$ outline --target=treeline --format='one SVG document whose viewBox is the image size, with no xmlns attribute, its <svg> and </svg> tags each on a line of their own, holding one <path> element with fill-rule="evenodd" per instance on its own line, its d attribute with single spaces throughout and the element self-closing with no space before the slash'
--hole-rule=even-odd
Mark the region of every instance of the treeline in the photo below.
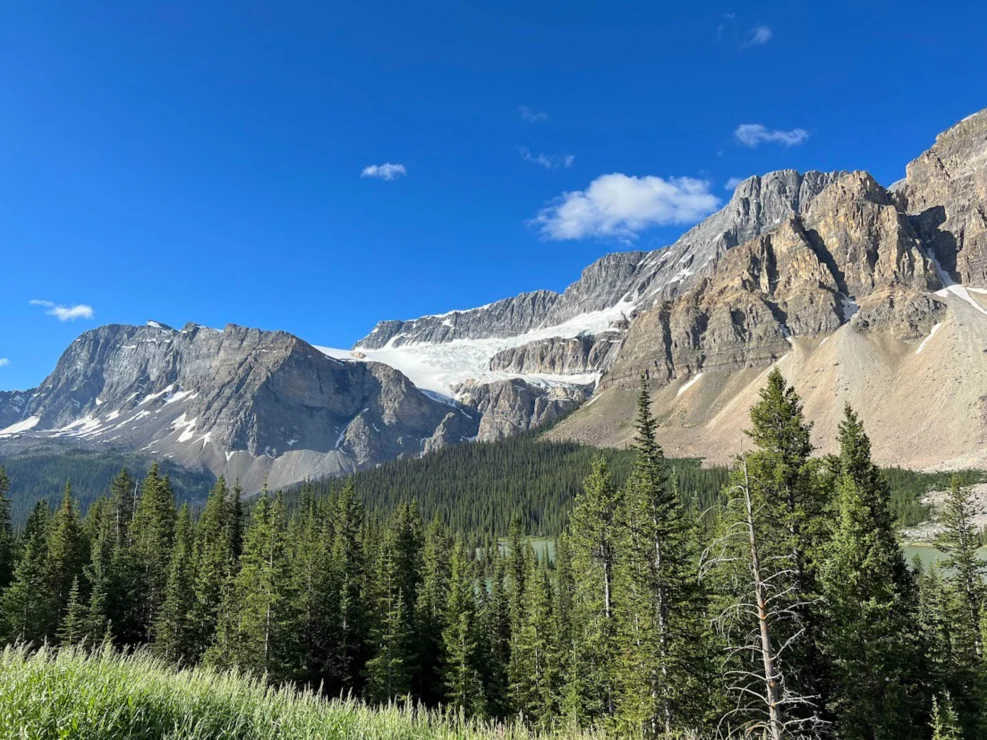
<svg viewBox="0 0 987 740">
<path fill-rule="evenodd" d="M 7 642 L 143 646 L 176 663 L 239 669 L 335 695 L 348 692 L 378 704 L 404 697 L 482 717 L 514 718 L 544 729 L 576 723 L 654 737 L 741 732 L 771 737 L 908 738 L 979 738 L 987 733 L 987 667 L 984 656 L 987 594 L 968 492 L 956 482 L 941 518 L 944 566 L 915 574 L 907 568 L 895 536 L 888 479 L 871 462 L 869 440 L 850 408 L 840 428 L 840 456 L 814 459 L 799 398 L 776 371 L 751 412 L 751 451 L 737 460 L 712 523 L 698 521 L 699 508 L 680 495 L 657 440 L 647 389 L 642 387 L 633 460 L 625 482 L 618 484 L 605 455 L 593 462 L 551 564 L 525 543 L 521 520 L 514 518 L 506 547 L 470 548 L 438 515 L 425 522 L 415 503 L 402 503 L 385 517 L 361 504 L 351 483 L 325 497 L 304 492 L 290 512 L 283 496 L 264 493 L 246 516 L 238 490 L 219 480 L 197 520 L 177 505 L 169 480 L 153 467 L 134 498 L 134 482 L 122 472 L 109 493 L 81 517 L 69 488 L 54 513 L 39 502 L 16 543 L 11 532 L 6 479 L 0 480 L 0 631 Z"/>
<path fill-rule="evenodd" d="M 72 480 L 73 495 L 84 513 L 93 501 L 105 495 L 116 475 L 124 468 L 141 475 L 145 475 L 153 461 L 136 455 L 114 452 L 97 452 L 85 450 L 66 449 L 53 445 L 43 450 L 0 457 L 0 465 L 4 466 L 13 491 L 11 513 L 16 529 L 23 526 L 37 501 L 44 499 L 53 507 L 59 503 L 66 481 Z M 178 501 L 201 505 L 216 478 L 206 473 L 187 470 L 167 460 L 159 463 L 160 473 L 168 475 Z"/>
<path fill-rule="evenodd" d="M 574 500 L 595 457 L 603 455 L 617 480 L 622 483 L 630 473 L 634 457 L 632 450 L 594 448 L 580 443 L 543 440 L 539 431 L 523 433 L 503 440 L 451 446 L 418 458 L 395 460 L 355 474 L 352 479 L 361 500 L 370 508 L 388 513 L 401 503 L 415 501 L 426 520 L 438 516 L 452 529 L 475 538 L 504 536 L 514 517 L 519 519 L 526 534 L 554 537 L 563 532 Z M 729 472 L 725 467 L 703 468 L 699 459 L 671 459 L 668 464 L 677 489 L 700 510 L 716 506 Z M 340 492 L 343 482 L 330 478 L 304 484 L 285 492 L 290 506 L 298 495 L 327 495 Z"/>
<path fill-rule="evenodd" d="M 634 450 L 600 449 L 577 443 L 544 440 L 538 432 L 528 432 L 500 441 L 455 445 L 418 458 L 396 460 L 355 474 L 352 479 L 359 497 L 369 508 L 388 514 L 402 502 L 416 501 L 426 521 L 437 515 L 449 526 L 475 543 L 505 536 L 513 517 L 519 518 L 526 535 L 556 537 L 565 530 L 572 504 L 595 457 L 604 456 L 616 484 L 622 487 L 634 466 Z M 671 484 L 690 507 L 700 512 L 723 506 L 723 490 L 731 471 L 721 466 L 702 467 L 700 459 L 667 459 Z M 951 474 L 921 473 L 892 467 L 885 471 L 892 490 L 890 507 L 897 526 L 915 526 L 928 518 L 928 507 L 920 502 L 927 491 L 948 488 Z M 338 492 L 345 482 L 330 478 L 291 488 L 284 493 L 290 509 L 302 494 L 320 496 Z M 960 473 L 964 485 L 981 481 L 984 475 L 973 470 Z"/>
</svg>

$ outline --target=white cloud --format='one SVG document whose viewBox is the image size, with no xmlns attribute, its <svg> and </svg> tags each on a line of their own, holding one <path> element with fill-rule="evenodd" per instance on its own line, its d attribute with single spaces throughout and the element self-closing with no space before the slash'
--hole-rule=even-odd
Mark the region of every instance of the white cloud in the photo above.
<svg viewBox="0 0 987 740">
<path fill-rule="evenodd" d="M 766 44 L 773 38 L 773 33 L 770 27 L 760 24 L 753 27 L 748 33 L 748 38 L 741 47 L 745 49 L 754 46 L 758 46 Z"/>
<path fill-rule="evenodd" d="M 388 181 L 396 179 L 407 174 L 406 167 L 402 164 L 385 163 L 380 165 L 370 165 L 365 167 L 361 172 L 361 177 L 369 177 L 382 179 Z"/>
<path fill-rule="evenodd" d="M 9 365 L 9 359 L 7 358 L 0 358 L 0 367 L 6 366 Z"/>
<path fill-rule="evenodd" d="M 725 189 L 732 192 L 740 183 L 744 181 L 745 178 L 735 177 L 730 177 L 727 181 L 725 185 Z"/>
<path fill-rule="evenodd" d="M 802 143 L 809 138 L 809 132 L 804 129 L 798 128 L 787 131 L 783 130 L 771 130 L 760 124 L 742 124 L 735 130 L 734 135 L 740 143 L 751 148 L 755 148 L 762 143 L 778 143 L 788 147 Z"/>
<path fill-rule="evenodd" d="M 524 161 L 535 163 L 547 169 L 570 168 L 574 161 L 574 155 L 570 154 L 560 155 L 547 155 L 543 153 L 534 154 L 526 147 L 519 147 L 519 153 Z"/>
<path fill-rule="evenodd" d="M 535 111 L 529 107 L 522 105 L 517 108 L 518 115 L 524 120 L 530 123 L 546 122 L 548 119 L 548 114 L 544 112 Z"/>
<path fill-rule="evenodd" d="M 653 176 L 639 177 L 616 173 L 599 176 L 583 191 L 567 192 L 541 210 L 531 222 L 538 227 L 543 237 L 552 240 L 567 240 L 591 237 L 611 237 L 626 241 L 634 240 L 640 231 L 659 225 L 694 223 L 717 209 L 721 200 L 711 194 L 709 181 L 686 177 L 664 179 Z"/>
<path fill-rule="evenodd" d="M 73 321 L 80 318 L 87 319 L 92 319 L 94 316 L 94 311 L 91 306 L 84 304 L 77 304 L 73 306 L 62 306 L 46 300 L 31 300 L 29 305 L 41 306 L 47 308 L 46 314 L 57 317 L 60 321 Z"/>
</svg>

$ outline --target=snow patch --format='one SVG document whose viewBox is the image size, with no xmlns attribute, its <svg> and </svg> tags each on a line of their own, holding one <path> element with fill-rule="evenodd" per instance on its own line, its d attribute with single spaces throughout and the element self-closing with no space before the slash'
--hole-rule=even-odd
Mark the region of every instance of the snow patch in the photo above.
<svg viewBox="0 0 987 740">
<path fill-rule="evenodd" d="M 36 415 L 28 418 L 0 430 L 0 436 L 11 436 L 28 431 L 36 427 L 40 420 Z"/>
<path fill-rule="evenodd" d="M 945 287 L 934 294 L 940 297 L 945 297 L 951 294 L 970 305 L 982 314 L 987 315 L 987 310 L 982 306 L 970 295 L 970 291 L 964 286 L 955 282 L 942 267 L 935 256 L 931 252 L 927 252 L 927 256 L 933 264 L 939 278 Z"/>
<path fill-rule="evenodd" d="M 928 342 L 936 333 L 942 325 L 941 323 L 936 323 L 932 328 L 929 334 L 921 343 L 914 354 L 920 354 L 923 350 Z"/>
<path fill-rule="evenodd" d="M 695 376 L 678 389 L 676 396 L 680 396 L 700 380 L 704 373 L 700 372 Z"/>
<path fill-rule="evenodd" d="M 177 441 L 182 442 L 190 441 L 194 436 L 194 429 L 197 422 L 197 417 L 192 419 L 191 421 L 187 420 L 187 415 L 183 412 L 181 416 L 174 420 L 171 424 L 173 431 L 183 430 Z"/>
<path fill-rule="evenodd" d="M 150 395 L 146 397 L 139 402 L 139 405 L 143 405 L 156 399 L 171 394 L 174 390 L 174 384 L 171 384 L 162 390 L 156 393 Z"/>
</svg>

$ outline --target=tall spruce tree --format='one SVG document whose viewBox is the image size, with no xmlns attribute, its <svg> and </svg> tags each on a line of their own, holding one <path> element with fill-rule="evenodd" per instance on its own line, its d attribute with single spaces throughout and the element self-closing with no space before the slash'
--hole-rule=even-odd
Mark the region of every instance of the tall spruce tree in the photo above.
<svg viewBox="0 0 987 740">
<path fill-rule="evenodd" d="M 124 467 L 114 478 L 110 487 L 110 502 L 112 510 L 113 529 L 118 548 L 129 544 L 129 532 L 134 513 L 137 496 L 137 484 Z"/>
<path fill-rule="evenodd" d="M 557 625 L 554 615 L 554 593 L 546 563 L 538 563 L 530 547 L 526 547 L 529 555 L 526 559 L 527 569 L 519 630 L 512 638 L 510 689 L 515 710 L 540 727 L 549 727 L 560 711 L 560 690 L 561 686 L 560 653 L 555 629 Z"/>
<path fill-rule="evenodd" d="M 447 625 L 447 604 L 449 593 L 453 550 L 449 535 L 441 519 L 437 515 L 429 525 L 426 532 L 422 554 L 422 576 L 415 601 L 416 635 L 416 647 L 419 668 L 414 682 L 416 695 L 429 704 L 437 703 L 442 697 L 440 668 L 442 663 L 441 645 L 443 632 Z"/>
<path fill-rule="evenodd" d="M 9 585 L 13 577 L 15 562 L 15 540 L 12 526 L 11 507 L 11 502 L 8 496 L 10 489 L 10 482 L 4 468 L 0 465 L 0 594 Z"/>
<path fill-rule="evenodd" d="M 20 641 L 35 645 L 55 635 L 57 613 L 55 609 L 56 599 L 50 574 L 48 540 L 50 513 L 47 502 L 42 500 L 36 504 L 28 520 L 21 540 L 22 544 L 11 584 L 0 598 L 0 616 L 3 620 L 3 633 L 7 642 Z"/>
<path fill-rule="evenodd" d="M 297 672 L 299 681 L 313 688 L 323 687 L 330 692 L 338 689 L 330 672 L 330 658 L 335 640 L 340 633 L 338 594 L 331 566 L 333 539 L 331 510 L 335 507 L 332 501 L 318 500 L 306 493 L 291 520 L 288 541 L 288 552 L 297 619 L 299 662 Z"/>
<path fill-rule="evenodd" d="M 364 513 L 350 479 L 337 496 L 331 513 L 334 522 L 333 543 L 330 564 L 335 599 L 333 621 L 337 630 L 331 642 L 332 649 L 329 659 L 329 673 L 334 685 L 347 690 L 359 688 L 361 667 L 366 660 L 370 637 L 369 615 L 364 601 L 367 586 L 366 555 L 363 547 Z M 380 538 L 370 538 L 373 543 Z"/>
<path fill-rule="evenodd" d="M 86 517 L 86 526 L 89 542 L 89 561 L 84 567 L 85 580 L 89 585 L 89 595 L 86 619 L 86 641 L 92 644 L 97 644 L 111 629 L 113 622 L 111 613 L 112 599 L 117 587 L 117 580 L 114 568 L 118 550 L 122 545 L 118 542 L 116 530 L 116 513 L 112 504 L 112 499 L 101 498 L 91 505 Z"/>
<path fill-rule="evenodd" d="M 942 608 L 939 639 L 930 643 L 939 649 L 932 653 L 933 665 L 938 665 L 944 683 L 938 689 L 951 694 L 951 702 L 967 734 L 975 738 L 987 734 L 987 667 L 985 661 L 982 626 L 987 612 L 987 565 L 979 556 L 980 537 L 973 522 L 973 508 L 969 490 L 954 476 L 944 505 L 939 515 L 940 532 L 935 541 L 937 548 L 947 556 L 934 567 L 946 574 L 946 579 L 932 578 L 932 572 L 927 580 L 925 591 L 932 585 L 940 586 L 937 601 Z M 937 655 L 948 642 L 948 654 Z"/>
<path fill-rule="evenodd" d="M 977 552 L 981 542 L 980 534 L 974 525 L 972 503 L 969 489 L 962 485 L 958 477 L 954 475 L 946 501 L 939 516 L 939 523 L 942 529 L 935 542 L 938 549 L 947 555 L 943 565 L 953 573 L 952 581 L 960 609 L 957 617 L 970 635 L 972 646 L 978 657 L 984 658 L 984 650 L 980 633 L 980 624 L 983 617 L 987 592 L 987 561 L 982 560 Z"/>
<path fill-rule="evenodd" d="M 839 430 L 840 455 L 836 497 L 837 523 L 832 542 L 827 547 L 820 578 L 826 606 L 824 651 L 835 672 L 831 709 L 837 720 L 836 733 L 847 740 L 878 738 L 906 738 L 914 735 L 920 723 L 917 713 L 924 704 L 920 684 L 924 675 L 916 617 L 915 587 L 897 542 L 889 507 L 891 489 L 871 459 L 870 442 L 858 417 L 848 405 Z"/>
<path fill-rule="evenodd" d="M 751 426 L 747 433 L 756 446 L 746 457 L 754 507 L 761 525 L 759 535 L 765 563 L 785 561 L 786 567 L 777 570 L 777 583 L 773 584 L 783 596 L 779 597 L 778 609 L 791 617 L 775 624 L 780 645 L 787 646 L 780 659 L 790 695 L 806 697 L 801 707 L 791 706 L 790 710 L 808 720 L 829 721 L 824 711 L 829 702 L 828 687 L 831 672 L 820 649 L 821 607 L 818 571 L 824 544 L 829 538 L 827 512 L 830 505 L 830 491 L 822 483 L 815 464 L 810 458 L 812 447 L 810 439 L 811 424 L 805 419 L 801 401 L 794 388 L 786 383 L 779 370 L 774 368 L 750 413 Z"/>
<path fill-rule="evenodd" d="M 199 656 L 193 615 L 195 602 L 195 535 L 187 502 L 180 509 L 177 520 L 164 601 L 153 626 L 154 651 L 167 660 L 180 664 L 192 664 Z"/>
<path fill-rule="evenodd" d="M 195 567 L 195 603 L 191 618 L 194 625 L 195 641 L 195 651 L 200 657 L 211 646 L 216 633 L 221 605 L 225 599 L 232 598 L 231 591 L 238 567 L 238 556 L 241 546 L 239 541 L 241 534 L 239 488 L 230 488 L 221 476 L 210 492 L 196 531 Z"/>
<path fill-rule="evenodd" d="M 695 730 L 708 708 L 708 660 L 703 647 L 705 603 L 698 579 L 697 555 L 690 524 L 670 484 L 668 467 L 656 437 L 656 425 L 646 380 L 642 376 L 636 421 L 635 462 L 620 507 L 620 530 L 622 534 L 617 582 L 621 594 L 615 604 L 621 660 L 617 673 L 620 721 L 625 729 L 653 734 Z"/>
<path fill-rule="evenodd" d="M 622 505 L 622 491 L 615 483 L 605 458 L 601 456 L 594 460 L 591 473 L 585 480 L 582 493 L 576 497 L 569 528 L 575 578 L 574 626 L 572 666 L 567 673 L 569 714 L 578 713 L 577 719 L 613 718 L 615 712 L 617 691 L 615 671 L 618 656 L 617 631 L 614 603 L 618 550 L 621 534 L 619 530 L 618 514 Z"/>
<path fill-rule="evenodd" d="M 478 617 L 476 565 L 474 559 L 468 555 L 464 542 L 459 537 L 452 552 L 448 593 L 443 621 L 445 627 L 441 633 L 443 663 L 442 674 L 446 702 L 453 708 L 464 711 L 468 715 L 483 715 L 487 709 L 481 677 L 482 653 L 480 648 L 479 621 Z"/>
<path fill-rule="evenodd" d="M 482 603 L 480 618 L 481 626 L 482 677 L 485 690 L 486 713 L 495 717 L 504 717 L 510 712 L 511 706 L 508 685 L 508 668 L 510 660 L 511 638 L 511 618 L 507 577 L 507 559 L 494 550 L 492 565 L 488 565 L 489 593 Z"/>
<path fill-rule="evenodd" d="M 66 613 L 73 584 L 77 582 L 88 559 L 87 546 L 77 510 L 72 495 L 71 485 L 67 482 L 61 502 L 51 519 L 48 532 L 48 568 L 51 581 L 51 592 L 54 600 L 52 605 L 56 615 L 56 620 L 61 620 Z M 83 594 L 77 589 L 77 597 L 82 598 Z"/>
<path fill-rule="evenodd" d="M 136 506 L 130 530 L 130 557 L 134 569 L 133 573 L 139 588 L 135 606 L 137 639 L 143 642 L 148 640 L 151 628 L 164 601 L 170 564 L 176 517 L 175 497 L 167 476 L 161 476 L 157 462 L 153 463 L 141 487 L 141 493 Z"/>
<path fill-rule="evenodd" d="M 410 695 L 415 670 L 414 636 L 411 613 L 406 601 L 401 575 L 407 564 L 403 560 L 400 541 L 401 527 L 393 526 L 387 529 L 376 559 L 371 587 L 373 602 L 373 633 L 374 655 L 366 664 L 366 698 L 374 702 L 387 702 Z"/>
</svg>

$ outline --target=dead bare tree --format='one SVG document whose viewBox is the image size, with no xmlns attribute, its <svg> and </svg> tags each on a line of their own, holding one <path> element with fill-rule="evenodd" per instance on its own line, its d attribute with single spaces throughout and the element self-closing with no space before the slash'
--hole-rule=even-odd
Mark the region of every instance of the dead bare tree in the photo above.
<svg viewBox="0 0 987 740">
<path fill-rule="evenodd" d="M 759 531 L 759 509 L 754 500 L 746 455 L 742 454 L 738 460 L 742 480 L 730 488 L 728 507 L 729 524 L 723 534 L 703 553 L 699 575 L 704 578 L 718 568 L 727 570 L 732 576 L 732 591 L 737 597 L 714 617 L 714 624 L 726 645 L 728 691 L 736 696 L 736 705 L 721 719 L 720 730 L 727 736 L 761 734 L 774 740 L 786 738 L 818 737 L 824 725 L 814 711 L 810 718 L 790 710 L 813 708 L 818 697 L 799 695 L 788 690 L 785 680 L 784 656 L 804 632 L 801 628 L 790 634 L 779 627 L 786 622 L 798 624 L 800 612 L 808 603 L 793 598 L 796 588 L 793 580 L 797 570 L 789 554 L 770 556 L 765 554 Z"/>
</svg>

